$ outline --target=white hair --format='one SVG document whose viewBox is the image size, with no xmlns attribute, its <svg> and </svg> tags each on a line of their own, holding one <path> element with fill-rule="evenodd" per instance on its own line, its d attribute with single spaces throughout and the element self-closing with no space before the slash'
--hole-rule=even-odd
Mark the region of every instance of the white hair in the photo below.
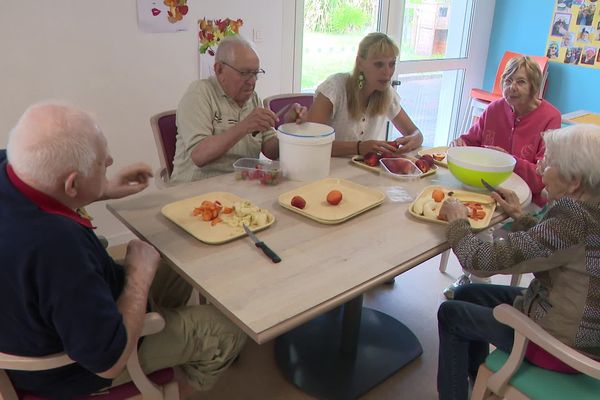
<svg viewBox="0 0 600 400">
<path fill-rule="evenodd" d="M 236 54 L 236 49 L 240 46 L 246 47 L 252 51 L 256 54 L 256 52 L 250 42 L 240 35 L 227 36 L 220 41 L 215 54 L 215 63 L 221 62 L 232 63 L 234 62 Z"/>
<path fill-rule="evenodd" d="M 566 180 L 570 181 L 577 178 L 581 178 L 583 189 L 590 194 L 596 195 L 600 194 L 600 159 L 598 155 L 600 148 L 600 126 L 589 124 L 576 124 L 561 129 L 546 131 L 543 136 L 546 148 L 546 159 L 549 164 L 558 168 L 562 177 Z"/>
<path fill-rule="evenodd" d="M 55 187 L 68 173 L 77 172 L 85 176 L 90 175 L 94 164 L 98 159 L 99 140 L 104 140 L 101 131 L 91 115 L 84 111 L 62 102 L 50 101 L 32 105 L 26 110 L 10 133 L 7 148 L 7 159 L 17 174 L 34 181 L 37 188 L 50 189 Z"/>
</svg>

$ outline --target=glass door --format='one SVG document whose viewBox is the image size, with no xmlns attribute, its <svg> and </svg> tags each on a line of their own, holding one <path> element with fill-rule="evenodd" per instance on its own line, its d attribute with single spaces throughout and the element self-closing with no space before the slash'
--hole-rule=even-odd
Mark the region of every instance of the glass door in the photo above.
<svg viewBox="0 0 600 400">
<path fill-rule="evenodd" d="M 401 51 L 396 71 L 397 79 L 402 82 L 396 89 L 402 99 L 402 105 L 423 133 L 425 146 L 434 146 L 445 145 L 454 137 L 463 132 L 457 132 L 462 98 L 473 85 L 479 86 L 482 81 L 487 53 L 487 46 L 493 13 L 494 2 L 478 0 L 389 0 L 388 7 L 386 32 L 401 44 Z M 388 133 L 391 139 L 398 137 L 400 132 L 392 128 Z M 487 45 L 481 46 L 481 41 Z"/>
</svg>

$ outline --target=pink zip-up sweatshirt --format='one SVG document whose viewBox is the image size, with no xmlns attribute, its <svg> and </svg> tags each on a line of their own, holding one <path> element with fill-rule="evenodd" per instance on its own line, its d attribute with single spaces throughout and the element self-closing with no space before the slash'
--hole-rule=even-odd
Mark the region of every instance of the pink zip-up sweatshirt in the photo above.
<svg viewBox="0 0 600 400">
<path fill-rule="evenodd" d="M 469 146 L 496 146 L 501 147 L 516 158 L 516 164 L 514 172 L 522 178 L 530 187 L 533 197 L 533 202 L 539 206 L 543 206 L 547 201 L 540 193 L 544 187 L 541 177 L 536 172 L 536 162 L 544 157 L 545 146 L 541 134 L 545 131 L 551 129 L 557 129 L 561 127 L 561 114 L 552 104 L 542 99 L 540 104 L 537 108 L 525 115 L 517 117 L 508 103 L 503 98 L 490 103 L 477 122 L 464 134 L 459 137 Z"/>
</svg>

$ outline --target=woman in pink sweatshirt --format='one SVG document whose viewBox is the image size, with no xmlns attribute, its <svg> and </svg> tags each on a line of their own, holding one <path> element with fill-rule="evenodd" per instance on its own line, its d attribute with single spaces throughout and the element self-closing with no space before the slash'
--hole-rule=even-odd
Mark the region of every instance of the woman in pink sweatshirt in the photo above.
<svg viewBox="0 0 600 400">
<path fill-rule="evenodd" d="M 540 207 L 545 206 L 546 200 L 540 195 L 544 186 L 540 176 L 536 174 L 536 162 L 543 158 L 545 148 L 542 137 L 543 132 L 550 129 L 557 129 L 561 127 L 561 115 L 557 108 L 545 100 L 538 97 L 542 79 L 542 75 L 538 64 L 528 56 L 521 56 L 512 59 L 508 62 L 502 76 L 503 98 L 490 103 L 478 120 L 469 130 L 450 144 L 457 146 L 476 146 L 493 148 L 513 155 L 517 162 L 514 170 L 529 186 L 533 195 L 533 202 Z"/>
<path fill-rule="evenodd" d="M 528 56 L 520 56 L 509 60 L 502 75 L 502 87 L 503 97 L 489 104 L 478 120 L 467 132 L 453 141 L 450 146 L 474 146 L 487 147 L 508 153 L 514 156 L 516 161 L 514 172 L 526 182 L 532 191 L 532 200 L 538 207 L 543 207 L 547 201 L 541 194 L 544 185 L 540 176 L 536 172 L 536 163 L 543 158 L 545 150 L 542 134 L 545 130 L 561 128 L 561 114 L 552 104 L 538 97 L 542 80 L 542 74 L 537 63 Z M 442 292 L 446 298 L 453 299 L 455 288 L 472 282 L 472 277 L 466 272 Z"/>
</svg>

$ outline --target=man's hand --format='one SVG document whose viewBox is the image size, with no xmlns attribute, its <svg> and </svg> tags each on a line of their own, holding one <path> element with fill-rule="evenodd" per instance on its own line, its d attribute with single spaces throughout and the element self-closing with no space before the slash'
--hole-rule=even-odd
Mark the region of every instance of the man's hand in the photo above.
<svg viewBox="0 0 600 400">
<path fill-rule="evenodd" d="M 149 186 L 149 178 L 153 176 L 151 169 L 149 166 L 143 163 L 136 163 L 123 168 L 119 171 L 115 177 L 108 181 L 107 187 L 102 197 L 103 200 L 110 199 L 116 199 L 140 192 Z"/>
<path fill-rule="evenodd" d="M 308 110 L 307 107 L 303 106 L 298 103 L 293 103 L 290 107 L 288 111 L 284 114 L 283 121 L 285 123 L 295 122 L 299 124 L 306 122 L 308 114 Z"/>
<path fill-rule="evenodd" d="M 265 131 L 269 129 L 274 127 L 277 120 L 275 113 L 268 109 L 260 107 L 257 107 L 244 119 L 239 123 L 243 128 L 244 132 L 248 134 L 254 134 Z"/>
<path fill-rule="evenodd" d="M 510 217 L 514 219 L 517 219 L 523 215 L 523 213 L 520 201 L 518 197 L 514 191 L 507 189 L 498 187 L 496 190 L 499 193 L 493 192 L 491 193 L 491 197 L 495 200 Z"/>
<path fill-rule="evenodd" d="M 141 275 L 150 276 L 150 284 L 159 265 L 160 260 L 160 256 L 157 250 L 151 245 L 146 242 L 136 239 L 129 241 L 124 262 L 128 275 L 132 270 L 139 271 L 145 271 Z"/>
<path fill-rule="evenodd" d="M 449 222 L 459 219 L 468 219 L 468 209 L 460 200 L 453 198 L 448 198 L 443 202 L 439 212 L 439 216 Z"/>
</svg>

